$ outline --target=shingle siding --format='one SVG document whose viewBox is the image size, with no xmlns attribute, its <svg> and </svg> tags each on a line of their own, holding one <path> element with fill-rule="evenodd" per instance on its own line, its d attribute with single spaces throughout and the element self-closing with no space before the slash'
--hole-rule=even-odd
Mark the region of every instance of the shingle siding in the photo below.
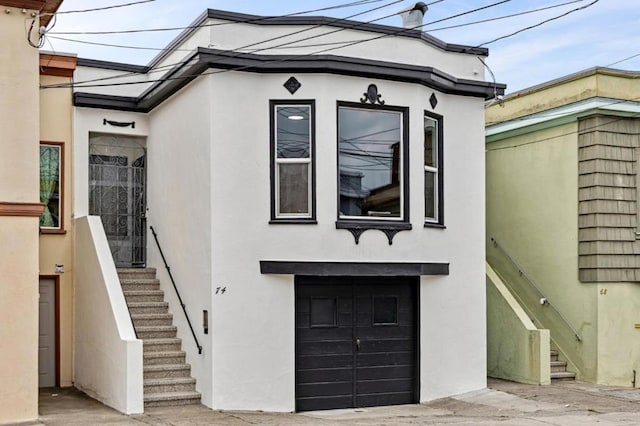
<svg viewBox="0 0 640 426">
<path fill-rule="evenodd" d="M 584 282 L 640 281 L 640 244 L 637 240 L 636 232 L 638 228 L 638 205 L 637 153 L 640 146 L 640 119 L 596 115 L 580 120 L 578 141 L 579 177 L 578 199 L 579 255 L 579 279 Z"/>
</svg>

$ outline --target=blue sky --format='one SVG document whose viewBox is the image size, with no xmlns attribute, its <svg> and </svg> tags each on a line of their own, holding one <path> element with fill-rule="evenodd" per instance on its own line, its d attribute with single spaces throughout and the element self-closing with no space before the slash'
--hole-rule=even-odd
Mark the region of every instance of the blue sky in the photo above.
<svg viewBox="0 0 640 426">
<path fill-rule="evenodd" d="M 595 66 L 610 66 L 616 69 L 640 70 L 640 5 L 637 0 L 600 0 L 588 7 L 521 33 L 487 45 L 490 50 L 488 62 L 498 81 L 508 85 L 507 94 L 516 91 Z M 60 37 L 81 41 L 159 48 L 164 47 L 179 31 L 105 35 L 75 35 L 55 33 L 83 31 L 106 31 L 187 26 L 208 8 L 271 16 L 288 14 L 348 3 L 352 0 L 182 0 L 156 0 L 141 4 L 101 11 L 59 14 L 43 49 L 77 54 L 81 57 L 145 65 L 158 52 L 98 46 L 61 40 Z M 424 22 L 444 21 L 424 26 L 425 31 L 447 42 L 476 46 L 590 4 L 595 0 L 507 0 L 498 5 L 453 19 L 446 19 L 458 14 L 496 3 L 501 0 L 422 0 L 430 5 Z M 312 14 L 344 18 L 358 14 L 353 20 L 372 21 L 392 14 L 415 4 L 415 0 L 381 0 L 367 5 L 331 10 Z M 59 12 L 72 11 L 133 2 L 134 0 L 64 0 Z M 564 4 L 570 4 L 520 16 L 481 23 L 473 22 Z M 387 25 L 401 26 L 400 16 L 375 21 Z M 456 28 L 444 29 L 442 27 L 462 25 Z M 639 56 L 618 63 L 617 62 L 635 55 Z"/>
</svg>

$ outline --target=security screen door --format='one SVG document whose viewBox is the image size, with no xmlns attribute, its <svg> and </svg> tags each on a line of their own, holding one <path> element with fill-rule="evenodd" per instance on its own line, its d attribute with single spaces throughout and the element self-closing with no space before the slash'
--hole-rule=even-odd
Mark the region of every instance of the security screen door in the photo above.
<svg viewBox="0 0 640 426">
<path fill-rule="evenodd" d="M 145 171 L 146 153 L 144 146 L 144 139 L 101 134 L 90 136 L 89 159 L 89 214 L 100 216 L 102 221 L 114 261 L 117 267 L 143 267 L 146 261 L 146 221 L 145 217 L 146 201 L 145 187 L 146 175 Z"/>
</svg>

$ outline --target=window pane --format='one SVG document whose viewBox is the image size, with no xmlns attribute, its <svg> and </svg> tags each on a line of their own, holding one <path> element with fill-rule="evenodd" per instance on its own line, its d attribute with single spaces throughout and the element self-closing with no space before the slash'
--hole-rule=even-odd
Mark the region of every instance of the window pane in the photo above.
<svg viewBox="0 0 640 426">
<path fill-rule="evenodd" d="M 288 106 L 286 107 L 276 107 L 277 114 L 276 118 L 277 130 L 277 158 L 310 158 L 310 108 L 307 106 Z"/>
<path fill-rule="evenodd" d="M 337 302 L 335 298 L 311 298 L 310 313 L 310 327 L 336 327 L 337 311 Z"/>
<path fill-rule="evenodd" d="M 425 171 L 425 214 L 426 218 L 436 219 L 435 213 L 436 199 L 436 173 L 434 172 Z"/>
<path fill-rule="evenodd" d="M 278 166 L 279 202 L 279 214 L 309 214 L 309 163 L 280 163 Z"/>
<path fill-rule="evenodd" d="M 437 122 L 434 120 L 425 117 L 425 142 L 424 146 L 425 152 L 425 165 L 433 167 L 437 167 Z"/>
<path fill-rule="evenodd" d="M 47 228 L 60 228 L 60 205 L 61 201 L 60 192 L 60 147 L 56 146 L 41 145 L 40 148 L 40 200 L 44 205 L 44 210 L 40 218 L 40 226 Z"/>
<path fill-rule="evenodd" d="M 339 108 L 339 133 L 340 215 L 345 216 L 400 217 L 401 211 L 401 136 L 402 132 L 401 125 L 402 114 L 397 112 L 346 108 Z"/>
<path fill-rule="evenodd" d="M 398 324 L 398 299 L 395 297 L 373 297 L 373 325 L 394 324 Z"/>
</svg>

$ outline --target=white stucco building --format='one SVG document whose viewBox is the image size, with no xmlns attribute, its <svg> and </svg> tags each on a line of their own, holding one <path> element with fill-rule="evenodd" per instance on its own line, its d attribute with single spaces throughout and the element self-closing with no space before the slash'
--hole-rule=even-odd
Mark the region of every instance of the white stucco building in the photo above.
<svg viewBox="0 0 640 426">
<path fill-rule="evenodd" d="M 489 53 L 484 49 L 448 44 L 417 30 L 317 17 L 265 18 L 209 9 L 146 67 L 79 59 L 75 76 L 74 211 L 76 219 L 100 214 L 116 265 L 155 267 L 203 405 L 216 409 L 285 411 L 421 402 L 483 388 L 486 384 L 484 202 L 484 100 L 505 89 L 485 81 L 482 59 Z M 190 330 L 149 227 L 155 230 L 195 332 Z M 89 377 L 94 396 L 107 400 L 98 389 L 111 386 Z M 123 357 L 136 369 L 139 350 Z M 76 352 L 84 352 L 81 335 Z M 128 386 L 141 386 L 137 378 Z"/>
</svg>

